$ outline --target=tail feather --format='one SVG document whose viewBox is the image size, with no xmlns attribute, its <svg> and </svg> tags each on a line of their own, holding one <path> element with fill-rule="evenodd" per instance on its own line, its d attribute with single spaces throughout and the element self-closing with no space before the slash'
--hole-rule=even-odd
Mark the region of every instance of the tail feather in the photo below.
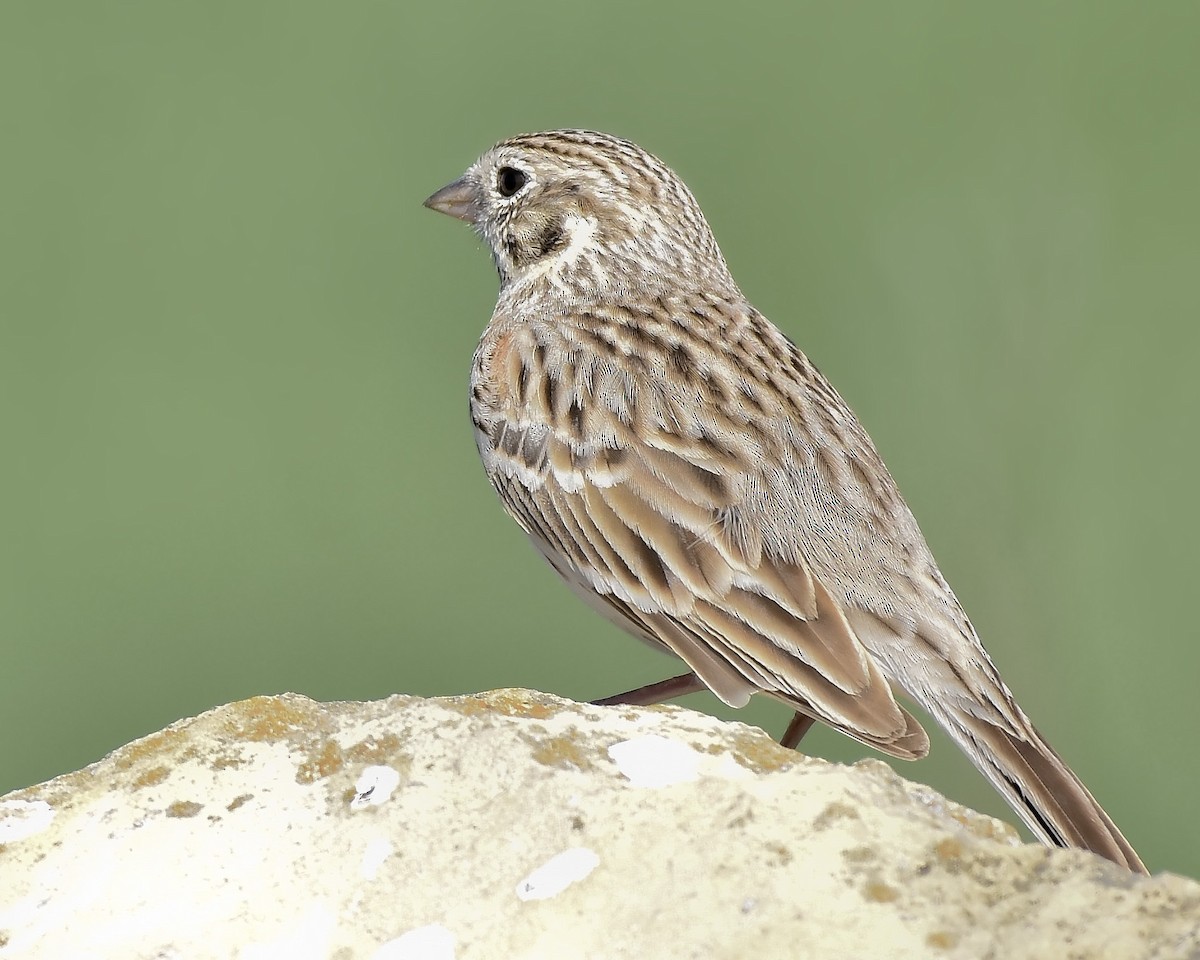
<svg viewBox="0 0 1200 960">
<path fill-rule="evenodd" d="M 1023 735 L 1012 733 L 975 716 L 961 715 L 943 718 L 944 726 L 1039 839 L 1051 845 L 1086 849 L 1139 873 L 1148 872 L 1133 848 L 1080 780 L 1027 720 Z"/>
</svg>

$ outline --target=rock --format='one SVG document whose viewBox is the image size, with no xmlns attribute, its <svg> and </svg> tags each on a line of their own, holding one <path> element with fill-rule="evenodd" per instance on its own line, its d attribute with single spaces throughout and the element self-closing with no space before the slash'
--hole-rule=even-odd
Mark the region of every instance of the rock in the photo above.
<svg viewBox="0 0 1200 960">
<path fill-rule="evenodd" d="M 879 761 L 840 766 L 786 751 L 757 730 L 677 708 L 598 708 L 527 691 L 508 690 L 444 700 L 397 696 L 383 702 L 321 704 L 296 695 L 261 697 L 219 708 L 121 748 L 94 766 L 0 799 L 0 958 L 178 958 L 430 960 L 684 958 L 1174 958 L 1200 955 L 1200 885 L 1178 876 L 1138 878 L 1091 854 L 1019 844 L 1012 829 L 901 779 Z"/>
</svg>

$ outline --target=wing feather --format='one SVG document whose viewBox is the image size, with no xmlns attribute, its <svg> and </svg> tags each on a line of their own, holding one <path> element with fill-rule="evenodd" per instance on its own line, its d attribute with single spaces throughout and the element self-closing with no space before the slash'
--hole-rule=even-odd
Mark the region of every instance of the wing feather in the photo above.
<svg viewBox="0 0 1200 960">
<path fill-rule="evenodd" d="M 564 456 L 570 441 L 558 437 L 540 445 L 528 442 L 521 429 L 510 424 L 504 432 L 504 450 L 520 462 L 504 483 L 496 484 L 506 505 L 563 576 L 580 592 L 591 590 L 605 598 L 605 612 L 631 632 L 656 642 L 682 659 L 718 697 L 733 706 L 743 706 L 753 692 L 763 691 L 866 743 L 898 756 L 921 756 L 929 748 L 921 727 L 897 702 L 882 671 L 864 647 L 840 605 L 805 563 L 776 560 L 758 549 L 745 550 L 745 534 L 731 535 L 727 522 L 732 507 L 728 495 L 735 483 L 706 481 L 675 451 L 631 447 Z M 531 488 L 527 471 L 535 471 L 541 484 Z M 527 449 L 540 458 L 534 463 L 522 457 Z M 669 485 L 683 476 L 679 491 Z"/>
</svg>

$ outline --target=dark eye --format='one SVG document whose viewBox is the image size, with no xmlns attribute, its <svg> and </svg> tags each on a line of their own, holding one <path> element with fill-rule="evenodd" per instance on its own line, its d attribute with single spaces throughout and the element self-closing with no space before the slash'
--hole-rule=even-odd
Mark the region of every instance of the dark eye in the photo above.
<svg viewBox="0 0 1200 960">
<path fill-rule="evenodd" d="M 501 167 L 497 174 L 497 190 L 502 197 L 508 198 L 516 194 L 527 182 L 527 175 L 520 170 L 510 167 Z"/>
</svg>

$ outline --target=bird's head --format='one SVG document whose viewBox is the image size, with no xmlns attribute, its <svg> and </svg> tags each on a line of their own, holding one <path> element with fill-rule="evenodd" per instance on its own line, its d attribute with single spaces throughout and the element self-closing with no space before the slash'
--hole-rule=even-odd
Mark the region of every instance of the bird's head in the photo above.
<svg viewBox="0 0 1200 960">
<path fill-rule="evenodd" d="M 662 285 L 677 288 L 691 279 L 709 286 L 733 283 L 705 218 L 688 188 L 666 165 L 631 142 L 597 132 L 564 130 L 520 136 L 497 144 L 474 163 L 462 177 L 427 198 L 424 205 L 472 224 L 491 249 L 503 290 L 538 285 L 574 298 L 617 295 Z"/>
</svg>

